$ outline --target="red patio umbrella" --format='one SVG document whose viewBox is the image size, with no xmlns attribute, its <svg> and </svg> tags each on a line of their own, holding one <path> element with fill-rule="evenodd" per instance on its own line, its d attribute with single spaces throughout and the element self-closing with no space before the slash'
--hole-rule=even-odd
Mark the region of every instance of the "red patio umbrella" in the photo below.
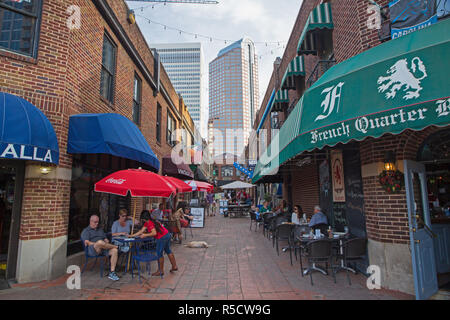
<svg viewBox="0 0 450 320">
<path fill-rule="evenodd" d="M 97 182 L 94 186 L 94 190 L 97 192 L 101 192 L 125 196 L 130 192 L 132 197 L 156 197 L 169 198 L 172 194 L 176 194 L 177 191 L 175 187 L 164 177 L 149 171 L 141 169 L 129 169 L 115 172 Z M 134 222 L 136 214 L 136 204 L 135 202 L 133 215 L 132 234 L 134 231 Z"/>
<path fill-rule="evenodd" d="M 187 180 L 184 182 L 191 186 L 193 191 L 200 191 L 209 192 L 213 190 L 214 188 L 214 186 L 208 183 L 199 181 L 191 180 Z"/>
<path fill-rule="evenodd" d="M 165 179 L 169 181 L 172 185 L 176 187 L 177 191 L 177 193 L 181 193 L 192 192 L 193 188 L 189 185 L 187 184 L 183 181 L 174 177 L 164 176 Z"/>
</svg>

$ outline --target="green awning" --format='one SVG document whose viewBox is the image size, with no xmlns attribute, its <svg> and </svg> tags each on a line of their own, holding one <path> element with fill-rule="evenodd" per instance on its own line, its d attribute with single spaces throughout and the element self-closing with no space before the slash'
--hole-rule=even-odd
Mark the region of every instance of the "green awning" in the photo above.
<svg viewBox="0 0 450 320">
<path fill-rule="evenodd" d="M 304 64 L 304 60 L 303 56 L 297 56 L 290 62 L 281 82 L 281 89 L 287 90 L 296 88 L 296 84 L 295 81 L 296 77 L 301 76 L 305 76 Z"/>
<path fill-rule="evenodd" d="M 276 173 L 279 166 L 302 152 L 348 142 L 352 140 L 360 141 L 368 137 L 378 138 L 386 133 L 398 134 L 407 129 L 420 130 L 432 125 L 439 126 L 448 126 L 450 122 L 450 62 L 447 55 L 450 50 L 450 19 L 446 19 L 431 26 L 394 40 L 389 41 L 333 66 L 310 88 L 306 91 L 256 166 L 253 180 L 253 184 L 264 175 Z"/>
<path fill-rule="evenodd" d="M 302 33 L 300 37 L 297 49 L 299 55 L 306 54 L 316 54 L 316 39 L 314 31 L 318 29 L 333 29 L 334 27 L 332 18 L 331 3 L 322 3 L 313 9 L 309 16 L 305 25 Z"/>
<path fill-rule="evenodd" d="M 279 111 L 286 107 L 287 108 L 289 103 L 288 90 L 285 90 L 281 89 L 277 91 L 273 104 L 272 111 Z"/>
</svg>

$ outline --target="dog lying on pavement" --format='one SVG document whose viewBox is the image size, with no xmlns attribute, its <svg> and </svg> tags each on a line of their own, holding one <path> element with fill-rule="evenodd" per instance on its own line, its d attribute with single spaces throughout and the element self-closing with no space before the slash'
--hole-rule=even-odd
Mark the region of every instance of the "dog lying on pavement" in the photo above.
<svg viewBox="0 0 450 320">
<path fill-rule="evenodd" d="M 185 245 L 185 247 L 194 248 L 207 248 L 210 246 L 204 241 L 191 241 Z"/>
</svg>

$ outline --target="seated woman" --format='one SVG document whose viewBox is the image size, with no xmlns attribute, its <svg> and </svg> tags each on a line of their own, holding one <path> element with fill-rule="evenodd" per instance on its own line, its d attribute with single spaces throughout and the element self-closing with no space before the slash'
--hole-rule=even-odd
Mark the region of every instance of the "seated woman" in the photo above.
<svg viewBox="0 0 450 320">
<path fill-rule="evenodd" d="M 119 212 L 119 219 L 114 222 L 111 229 L 112 237 L 112 243 L 119 246 L 119 250 L 123 252 L 128 252 L 129 248 L 128 244 L 124 244 L 114 239 L 121 236 L 127 236 L 130 234 L 131 230 L 133 224 L 132 219 L 128 214 L 127 210 L 125 209 L 120 209 Z"/>
<path fill-rule="evenodd" d="M 181 220 L 185 220 L 189 221 L 193 220 L 193 216 L 187 214 L 190 210 L 186 203 L 184 202 L 179 202 L 177 208 L 177 209 L 173 215 L 168 219 L 171 221 L 175 221 L 176 225 L 171 231 L 173 235 L 174 239 L 181 243 L 182 239 L 181 224 Z"/>
<path fill-rule="evenodd" d="M 286 200 L 283 199 L 282 201 L 276 210 L 276 212 L 278 215 L 282 215 L 287 217 L 287 218 L 291 219 L 291 215 L 289 213 L 289 208 L 287 204 Z"/>
<path fill-rule="evenodd" d="M 164 260 L 163 253 L 166 253 L 172 266 L 170 272 L 174 272 L 178 270 L 176 262 L 175 257 L 170 248 L 170 242 L 171 238 L 170 234 L 166 228 L 158 221 L 153 219 L 152 218 L 148 210 L 144 210 L 141 215 L 141 219 L 145 221 L 145 223 L 141 230 L 129 236 L 132 237 L 136 237 L 140 236 L 141 238 L 152 237 L 156 238 L 156 251 L 159 261 L 160 270 L 151 275 L 154 276 L 164 275 Z"/>
<path fill-rule="evenodd" d="M 295 205 L 294 208 L 294 212 L 292 213 L 291 220 L 292 223 L 299 225 L 303 223 L 303 214 L 304 214 L 301 206 L 299 205 Z"/>
<path fill-rule="evenodd" d="M 264 214 L 264 213 L 272 211 L 272 209 L 268 201 L 264 201 L 263 205 L 259 210 L 260 215 Z"/>
</svg>

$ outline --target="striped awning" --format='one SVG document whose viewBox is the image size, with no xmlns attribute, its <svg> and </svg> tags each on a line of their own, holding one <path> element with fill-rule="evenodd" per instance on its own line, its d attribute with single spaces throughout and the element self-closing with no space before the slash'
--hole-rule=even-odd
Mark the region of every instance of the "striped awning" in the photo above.
<svg viewBox="0 0 450 320">
<path fill-rule="evenodd" d="M 314 31 L 318 29 L 333 29 L 334 27 L 332 19 L 331 3 L 323 3 L 313 9 L 313 10 L 310 14 L 300 37 L 297 49 L 299 55 L 306 54 L 316 54 L 316 35 Z"/>
<path fill-rule="evenodd" d="M 304 60 L 303 56 L 297 56 L 290 62 L 281 82 L 281 89 L 287 90 L 290 89 L 295 89 L 296 87 L 295 79 L 299 76 L 305 76 L 304 64 Z"/>
<path fill-rule="evenodd" d="M 288 90 L 285 90 L 282 89 L 278 90 L 275 96 L 274 103 L 273 108 L 272 106 L 272 111 L 279 111 L 287 107 L 289 103 Z"/>
</svg>

